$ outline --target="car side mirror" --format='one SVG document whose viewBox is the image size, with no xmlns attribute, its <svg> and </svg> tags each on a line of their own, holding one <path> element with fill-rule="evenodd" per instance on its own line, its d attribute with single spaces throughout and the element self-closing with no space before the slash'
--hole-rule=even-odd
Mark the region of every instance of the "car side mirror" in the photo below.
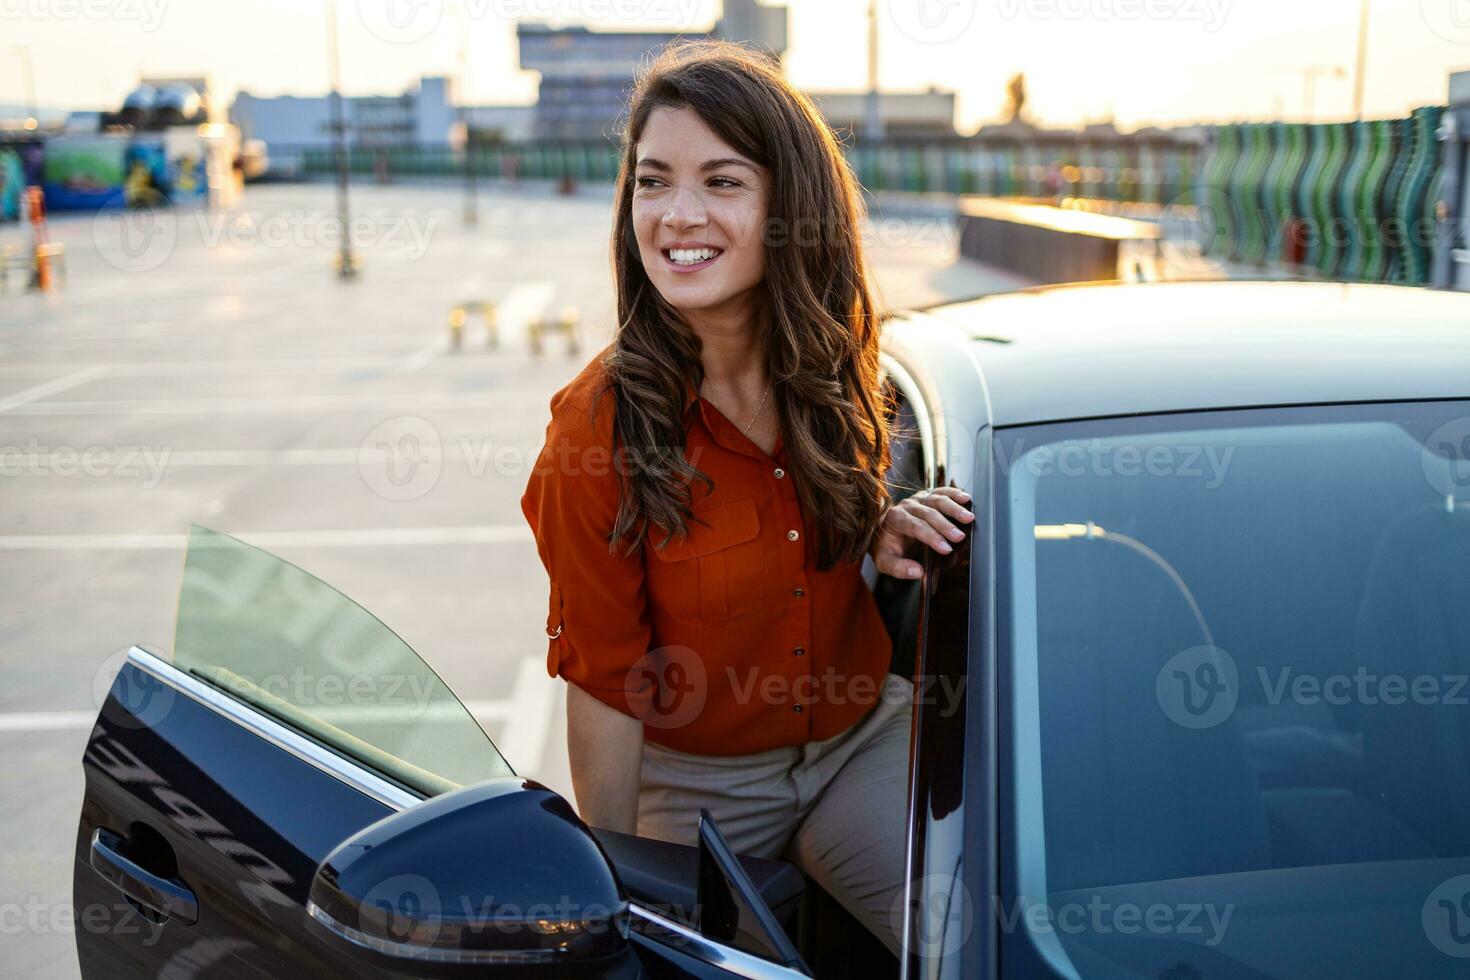
<svg viewBox="0 0 1470 980">
<path fill-rule="evenodd" d="M 533 781 L 510 776 L 436 796 L 368 826 L 335 848 L 319 865 L 311 885 L 307 913 L 311 929 L 325 941 L 388 973 L 445 976 L 484 976 L 487 970 L 518 976 L 541 967 L 562 975 L 637 976 L 638 963 L 628 940 L 629 902 L 600 846 L 566 800 Z"/>
</svg>

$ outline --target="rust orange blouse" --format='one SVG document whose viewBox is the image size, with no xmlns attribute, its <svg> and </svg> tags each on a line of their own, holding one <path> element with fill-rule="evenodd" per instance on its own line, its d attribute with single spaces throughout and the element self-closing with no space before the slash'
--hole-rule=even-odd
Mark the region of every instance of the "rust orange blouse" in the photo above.
<svg viewBox="0 0 1470 980">
<path fill-rule="evenodd" d="M 858 563 L 841 563 L 819 572 L 780 440 L 768 456 L 689 384 L 686 405 L 686 457 L 715 481 L 712 493 L 696 480 L 688 536 L 657 551 L 663 531 L 653 531 L 638 554 L 611 553 L 607 540 L 619 505 L 612 421 L 615 400 L 610 392 L 592 405 L 605 377 L 600 355 L 551 398 L 551 423 L 521 503 L 550 578 L 548 669 L 623 713 L 643 719 L 645 739 L 675 750 L 707 755 L 740 755 L 830 738 L 844 731 L 876 704 L 890 663 L 891 643 Z"/>
</svg>

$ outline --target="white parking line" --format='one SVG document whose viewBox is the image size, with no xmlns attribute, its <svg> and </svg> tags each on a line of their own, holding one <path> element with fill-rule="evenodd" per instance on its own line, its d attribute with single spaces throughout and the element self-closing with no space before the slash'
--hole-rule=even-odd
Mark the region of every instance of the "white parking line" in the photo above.
<svg viewBox="0 0 1470 980">
<path fill-rule="evenodd" d="M 391 451 L 367 448 L 329 448 L 270 450 L 175 450 L 155 450 L 159 467 L 171 467 L 385 465 L 398 459 Z M 81 457 L 77 451 L 59 451 L 51 453 L 22 453 L 0 445 L 0 476 L 18 467 L 26 476 L 65 475 L 65 466 L 76 467 Z M 419 446 L 416 458 L 420 462 L 454 460 L 479 462 L 482 456 L 464 441 L 440 447 Z M 113 464 L 137 468 L 139 456 L 138 450 L 108 451 L 99 447 L 85 453 L 85 460 L 94 472 L 113 469 Z M 533 456 L 540 451 L 537 447 L 531 451 Z"/>
<path fill-rule="evenodd" d="M 103 366 L 110 378 L 142 378 L 216 376 L 250 376 L 262 374 L 337 374 L 361 370 L 394 370 L 402 363 L 402 356 L 381 355 L 354 357 L 288 357 L 224 360 L 213 359 L 109 363 L 105 366 L 78 362 L 17 364 L 0 365 L 0 378 L 23 378 L 54 375 L 59 371 L 73 372 Z"/>
<path fill-rule="evenodd" d="M 411 393 L 387 395 L 290 395 L 278 397 L 208 398 L 47 402 L 36 404 L 18 404 L 6 414 L 33 416 L 184 414 L 190 415 L 365 411 L 407 414 L 442 408 L 504 408 L 507 400 L 524 399 L 533 392 L 526 389 L 499 389 L 493 394 L 467 393 Z M 0 411 L 6 410 L 5 402 L 0 402 Z M 533 393 L 540 398 L 540 389 Z"/>
<path fill-rule="evenodd" d="M 528 525 L 514 524 L 460 526 L 232 532 L 232 536 L 262 548 L 303 547 L 365 547 L 431 545 L 503 544 L 531 542 L 533 538 Z M 0 550 L 123 550 L 184 549 L 189 537 L 184 533 L 132 534 L 79 534 L 0 535 Z"/>
<path fill-rule="evenodd" d="M 0 713 L 0 732 L 32 732 L 90 729 L 97 716 L 97 710 L 90 711 L 65 711 Z"/>
<path fill-rule="evenodd" d="M 468 700 L 463 705 L 483 725 L 500 724 L 497 747 L 516 772 L 525 775 L 537 773 L 542 766 L 550 733 L 557 682 L 546 674 L 543 658 L 535 656 L 520 657 L 511 696 L 502 700 Z M 90 730 L 96 719 L 98 710 L 59 710 L 53 711 L 0 713 L 0 733 L 24 733 Z"/>
<path fill-rule="evenodd" d="M 0 400 L 0 412 L 6 412 L 17 406 L 21 406 L 88 382 L 107 373 L 107 367 L 100 365 L 95 365 L 75 371 L 61 378 L 25 389 Z"/>
</svg>

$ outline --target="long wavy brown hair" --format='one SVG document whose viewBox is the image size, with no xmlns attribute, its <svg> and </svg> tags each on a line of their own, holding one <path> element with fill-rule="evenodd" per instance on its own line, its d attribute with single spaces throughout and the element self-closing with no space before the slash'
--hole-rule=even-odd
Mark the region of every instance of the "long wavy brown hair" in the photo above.
<svg viewBox="0 0 1470 980">
<path fill-rule="evenodd" d="M 669 538 L 687 534 L 693 481 L 714 482 L 686 459 L 683 408 L 687 385 L 703 381 L 700 339 L 650 282 L 639 255 L 631 218 L 637 143 L 651 112 L 660 107 L 691 108 L 715 134 L 745 157 L 767 168 L 772 178 L 763 243 L 765 308 L 756 325 L 766 331 L 767 370 L 800 505 L 814 531 L 819 568 L 863 558 L 890 502 L 882 479 L 890 459 L 886 420 L 891 407 L 879 383 L 879 313 L 866 278 L 860 227 L 864 212 L 858 186 L 834 134 L 810 100 L 787 82 L 774 60 L 759 52 L 725 42 L 695 41 L 670 46 L 645 68 L 634 87 L 622 139 L 612 245 L 618 312 L 617 334 L 604 359 L 609 390 L 615 394 L 615 436 L 630 465 L 618 466 L 623 491 L 609 546 L 623 542 L 629 555 L 641 546 L 650 527 L 664 528 Z"/>
</svg>

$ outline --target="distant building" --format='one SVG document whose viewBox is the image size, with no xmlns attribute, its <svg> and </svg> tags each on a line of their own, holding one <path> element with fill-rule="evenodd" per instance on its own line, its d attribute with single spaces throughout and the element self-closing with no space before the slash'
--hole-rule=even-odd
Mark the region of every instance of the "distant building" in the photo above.
<svg viewBox="0 0 1470 980">
<path fill-rule="evenodd" d="M 443 76 L 422 77 L 416 87 L 398 95 L 344 97 L 343 106 L 350 142 L 371 146 L 418 144 L 440 145 L 449 142 L 460 121 L 460 107 L 456 105 L 452 82 Z M 327 145 L 332 141 L 330 96 L 299 96 L 259 97 L 241 91 L 230 110 L 230 118 L 246 139 L 256 139 L 277 147 L 303 147 Z M 524 139 L 530 134 L 532 106 L 473 106 L 464 108 L 471 127 L 509 139 Z"/>
<path fill-rule="evenodd" d="M 955 127 L 956 98 L 954 93 L 931 87 L 928 91 L 912 93 L 880 92 L 879 97 L 879 113 L 887 139 L 953 137 L 957 135 Z M 850 131 L 858 140 L 867 136 L 867 93 L 825 93 L 812 91 L 808 93 L 817 104 L 827 121 L 834 129 Z"/>
<path fill-rule="evenodd" d="M 637 69 L 674 40 L 712 36 L 743 43 L 771 53 L 778 61 L 787 46 L 787 9 L 783 6 L 765 6 L 753 0 L 724 0 L 721 20 L 708 32 L 602 32 L 582 27 L 552 28 L 540 23 L 523 23 L 517 26 L 520 68 L 541 74 L 533 133 L 537 139 L 596 139 L 613 137 L 621 125 Z"/>
</svg>

